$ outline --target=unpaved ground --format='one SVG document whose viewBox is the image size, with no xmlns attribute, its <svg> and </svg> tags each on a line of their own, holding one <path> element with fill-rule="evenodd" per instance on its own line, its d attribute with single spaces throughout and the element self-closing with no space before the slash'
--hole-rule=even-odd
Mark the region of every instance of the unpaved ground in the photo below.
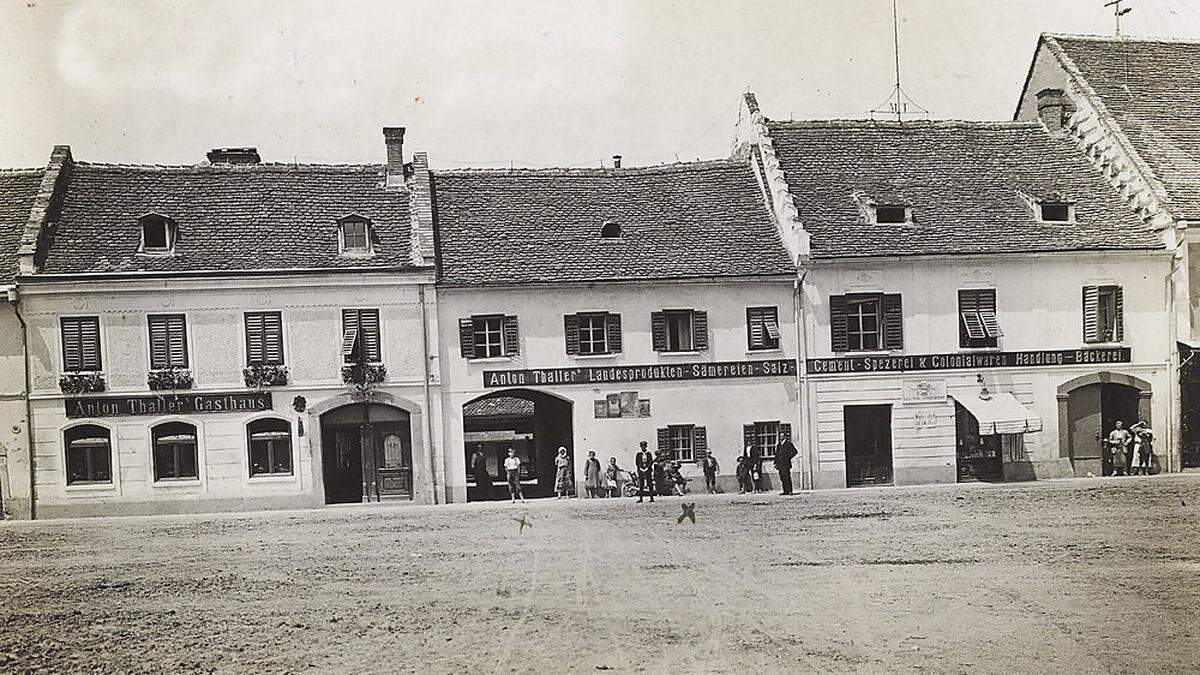
<svg viewBox="0 0 1200 675">
<path fill-rule="evenodd" d="M 1200 669 L 1200 475 L 825 492 L 791 498 L 719 496 L 661 500 L 653 505 L 611 500 L 421 507 L 344 507 L 302 512 L 0 524 L 0 671 L 350 671 L 499 672 L 699 671 L 1190 672 Z M 697 525 L 675 523 L 681 501 L 696 501 Z M 523 532 L 512 518 L 522 513 L 533 524 Z"/>
</svg>

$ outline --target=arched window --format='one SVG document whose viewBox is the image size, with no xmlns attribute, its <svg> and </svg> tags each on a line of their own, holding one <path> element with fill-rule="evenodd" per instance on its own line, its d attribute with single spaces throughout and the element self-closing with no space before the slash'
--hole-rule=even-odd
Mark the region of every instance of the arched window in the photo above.
<svg viewBox="0 0 1200 675">
<path fill-rule="evenodd" d="M 254 421 L 247 424 L 250 475 L 292 475 L 291 433 L 289 422 L 274 417 Z"/>
<path fill-rule="evenodd" d="M 111 483 L 111 448 L 110 433 L 108 429 L 95 425 L 80 425 L 64 430 L 64 439 L 66 450 L 66 468 L 67 484 Z"/>
<path fill-rule="evenodd" d="M 152 427 L 152 438 L 155 481 L 187 479 L 198 479 L 196 428 L 192 425 L 180 422 L 169 422 Z"/>
</svg>

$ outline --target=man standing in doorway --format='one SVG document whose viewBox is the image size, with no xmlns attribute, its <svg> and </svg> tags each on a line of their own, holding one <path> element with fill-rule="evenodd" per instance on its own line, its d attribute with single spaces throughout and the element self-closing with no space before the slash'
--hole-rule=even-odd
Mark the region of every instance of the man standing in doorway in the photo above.
<svg viewBox="0 0 1200 675">
<path fill-rule="evenodd" d="M 1127 459 L 1127 451 L 1132 439 L 1132 434 L 1124 428 L 1123 421 L 1118 419 L 1115 423 L 1115 427 L 1108 437 L 1108 443 L 1112 459 L 1111 463 L 1112 475 L 1125 475 L 1128 464 Z"/>
<path fill-rule="evenodd" d="M 793 495 L 793 489 L 791 471 L 793 458 L 798 454 L 796 449 L 789 435 L 780 442 L 776 448 L 775 455 L 774 464 L 779 474 L 783 495 Z"/>
<path fill-rule="evenodd" d="M 636 468 L 638 476 L 638 503 L 643 502 L 644 496 L 649 495 L 650 500 L 653 504 L 655 491 L 654 478 L 655 463 L 653 454 L 648 450 L 646 441 L 640 441 L 640 449 L 635 458 Z"/>
</svg>

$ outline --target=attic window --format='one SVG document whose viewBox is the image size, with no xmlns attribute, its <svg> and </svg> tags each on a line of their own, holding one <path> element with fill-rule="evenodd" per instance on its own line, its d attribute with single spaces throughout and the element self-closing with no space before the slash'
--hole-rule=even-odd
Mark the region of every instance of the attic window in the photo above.
<svg viewBox="0 0 1200 675">
<path fill-rule="evenodd" d="M 876 223 L 887 224 L 906 223 L 910 221 L 910 211 L 908 207 L 901 205 L 875 205 L 874 210 Z"/>
<path fill-rule="evenodd" d="M 339 236 L 340 252 L 347 255 L 366 255 L 372 252 L 371 242 L 370 221 L 362 217 L 352 216 L 340 220 L 340 232 Z"/>
<path fill-rule="evenodd" d="M 621 236 L 621 226 L 619 222 L 611 220 L 608 220 L 603 223 L 600 235 L 602 239 L 619 239 Z"/>
<path fill-rule="evenodd" d="M 175 223 L 167 217 L 155 214 L 149 214 L 139 218 L 141 229 L 141 244 L 140 251 L 144 253 L 160 254 L 172 252 L 176 233 Z"/>
<path fill-rule="evenodd" d="M 1043 201 L 1038 204 L 1040 215 L 1040 219 L 1044 222 L 1071 222 L 1073 219 L 1073 206 L 1070 202 L 1054 201 Z"/>
</svg>

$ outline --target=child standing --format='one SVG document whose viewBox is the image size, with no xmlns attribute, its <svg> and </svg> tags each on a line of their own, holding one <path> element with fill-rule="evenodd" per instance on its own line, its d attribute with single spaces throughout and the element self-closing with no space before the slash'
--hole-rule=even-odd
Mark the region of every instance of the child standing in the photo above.
<svg viewBox="0 0 1200 675">
<path fill-rule="evenodd" d="M 520 470 L 521 460 L 517 457 L 514 449 L 508 448 L 507 453 L 507 457 L 504 462 L 507 478 L 508 485 L 512 502 L 515 503 L 518 496 L 524 504 L 525 502 L 522 491 L 520 480 Z"/>
<path fill-rule="evenodd" d="M 736 474 L 739 484 L 739 494 L 743 494 L 754 491 L 754 486 L 752 481 L 750 464 L 744 456 L 738 456 L 737 461 Z"/>
</svg>

